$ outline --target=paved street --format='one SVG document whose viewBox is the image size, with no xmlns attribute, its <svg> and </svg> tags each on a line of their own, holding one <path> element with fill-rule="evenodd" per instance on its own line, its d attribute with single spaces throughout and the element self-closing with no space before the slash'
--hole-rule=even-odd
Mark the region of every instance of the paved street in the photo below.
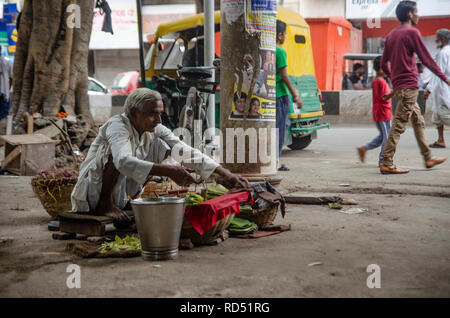
<svg viewBox="0 0 450 318">
<path fill-rule="evenodd" d="M 291 168 L 296 173 L 280 173 L 284 177 L 283 188 L 291 189 L 295 185 L 303 188 L 308 187 L 322 189 L 329 187 L 335 189 L 339 184 L 348 183 L 353 187 L 395 189 L 402 189 L 409 193 L 440 192 L 450 192 L 450 160 L 431 170 L 426 169 L 411 127 L 401 137 L 394 159 L 394 163 L 401 167 L 411 169 L 410 173 L 403 175 L 381 175 L 377 166 L 378 162 L 379 148 L 367 152 L 366 164 L 360 164 L 355 147 L 364 145 L 377 136 L 377 131 L 375 127 L 367 126 L 344 128 L 338 126 L 328 130 L 322 130 L 318 132 L 318 139 L 314 140 L 309 147 L 302 151 L 291 151 L 286 147 L 281 161 Z M 428 143 L 434 142 L 437 137 L 437 131 L 431 127 L 427 127 L 426 132 Z M 432 149 L 433 156 L 450 156 L 450 153 L 448 149 Z M 445 136 L 450 146 L 450 130 L 445 131 Z"/>
<path fill-rule="evenodd" d="M 151 263 L 139 257 L 127 259 L 83 259 L 65 252 L 66 242 L 51 240 L 51 233 L 47 231 L 48 216 L 31 190 L 30 177 L 0 177 L 0 201 L 3 208 L 0 218 L 0 236 L 12 238 L 12 242 L 0 245 L 0 297 L 198 297 L 450 297 L 450 252 L 449 248 L 450 228 L 450 161 L 427 172 L 424 166 L 411 128 L 402 136 L 395 159 L 399 166 L 412 169 L 408 175 L 381 175 L 376 167 L 378 150 L 369 151 L 366 165 L 358 162 L 355 148 L 369 141 L 377 134 L 374 126 L 348 128 L 340 127 L 320 131 L 318 138 L 304 151 L 284 151 L 282 160 L 292 171 L 279 173 L 284 178 L 279 188 L 284 193 L 330 194 L 356 200 L 359 208 L 369 209 L 365 213 L 349 215 L 325 206 L 289 204 L 286 218 L 277 217 L 275 224 L 291 224 L 291 231 L 259 239 L 243 239 L 231 238 L 218 245 L 180 251 L 179 258 L 174 261 Z M 66 287 L 67 266 L 73 263 L 81 266 L 81 289 L 70 289 Z M 368 289 L 366 282 L 371 273 L 366 270 L 370 264 L 377 264 L 381 271 L 381 288 Z M 427 139 L 431 143 L 437 134 L 433 128 L 427 128 Z M 432 150 L 435 155 L 449 155 L 449 149 Z M 450 146 L 450 131 L 445 131 L 445 136 Z"/>
</svg>

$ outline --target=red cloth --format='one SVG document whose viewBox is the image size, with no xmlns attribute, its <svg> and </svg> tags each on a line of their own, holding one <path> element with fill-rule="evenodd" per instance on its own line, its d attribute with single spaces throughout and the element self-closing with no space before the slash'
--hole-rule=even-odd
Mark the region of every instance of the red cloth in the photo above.
<svg viewBox="0 0 450 318">
<path fill-rule="evenodd" d="M 201 236 L 218 221 L 222 219 L 227 215 L 234 212 L 237 215 L 240 211 L 240 203 L 249 201 L 253 205 L 253 199 L 250 192 L 244 191 L 246 192 L 241 192 L 228 194 L 228 193 L 213 199 L 202 202 L 195 207 L 187 208 L 186 207 L 185 214 L 192 225 L 198 232 Z"/>
<path fill-rule="evenodd" d="M 386 81 L 382 78 L 377 78 L 372 82 L 373 102 L 373 107 L 372 112 L 374 121 L 388 121 L 392 119 L 392 105 L 390 98 L 387 102 L 382 96 L 390 93 L 390 88 Z"/>
<path fill-rule="evenodd" d="M 416 64 L 416 52 L 423 65 L 427 67 L 436 75 L 444 81 L 446 80 L 446 77 L 434 60 L 428 51 L 423 41 L 419 30 L 413 27 L 400 25 L 396 28 L 387 36 L 383 54 L 381 61 L 381 66 L 384 72 L 391 78 L 394 90 L 402 88 L 418 89 L 418 70 Z"/>
</svg>

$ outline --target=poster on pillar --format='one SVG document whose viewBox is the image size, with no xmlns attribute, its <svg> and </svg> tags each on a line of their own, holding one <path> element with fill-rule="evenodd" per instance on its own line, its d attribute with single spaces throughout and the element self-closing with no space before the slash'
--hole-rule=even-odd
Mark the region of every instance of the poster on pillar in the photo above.
<svg viewBox="0 0 450 318">
<path fill-rule="evenodd" d="M 276 63 L 275 58 L 276 36 L 276 0 L 245 0 L 245 29 L 248 33 L 257 35 L 259 39 L 259 56 L 253 56 L 250 54 L 246 54 L 243 59 L 243 66 L 240 71 L 236 75 L 237 80 L 234 89 L 234 94 L 232 110 L 230 117 L 231 120 L 244 120 L 244 116 L 247 120 L 272 121 L 276 120 L 276 85 L 275 77 Z M 247 95 L 251 92 L 251 96 Z"/>
</svg>

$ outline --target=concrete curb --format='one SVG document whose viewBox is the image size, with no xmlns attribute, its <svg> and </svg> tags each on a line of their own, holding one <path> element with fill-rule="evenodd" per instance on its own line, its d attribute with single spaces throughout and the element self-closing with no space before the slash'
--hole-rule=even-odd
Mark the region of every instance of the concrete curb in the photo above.
<svg viewBox="0 0 450 318">
<path fill-rule="evenodd" d="M 325 111 L 324 121 L 328 119 L 331 123 L 346 124 L 373 124 L 372 113 L 372 91 L 370 90 L 359 91 L 351 90 L 347 90 L 343 91 L 322 91 L 323 110 Z M 425 101 L 423 98 L 423 90 L 419 91 L 418 103 L 427 126 L 432 126 L 431 118 L 432 114 L 433 96 L 430 96 L 429 100 Z M 395 97 L 393 100 L 393 112 L 395 112 L 396 106 L 398 101 Z"/>
</svg>

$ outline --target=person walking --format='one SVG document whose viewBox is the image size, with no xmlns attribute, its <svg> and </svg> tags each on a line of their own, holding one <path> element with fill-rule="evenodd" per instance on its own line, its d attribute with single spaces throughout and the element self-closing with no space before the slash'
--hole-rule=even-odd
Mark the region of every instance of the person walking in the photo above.
<svg viewBox="0 0 450 318">
<path fill-rule="evenodd" d="M 444 138 L 444 126 L 450 126 L 450 87 L 438 77 L 433 75 L 428 85 L 424 94 L 424 99 L 428 99 L 429 95 L 434 94 L 434 100 L 432 122 L 436 125 L 438 132 L 438 140 L 432 144 L 428 145 L 432 148 L 445 148 L 446 146 Z M 436 32 L 436 41 L 440 49 L 436 57 L 436 62 L 446 76 L 450 79 L 450 30 L 446 29 L 441 29 Z"/>
<path fill-rule="evenodd" d="M 408 173 L 409 169 L 402 169 L 393 164 L 393 158 L 401 135 L 406 129 L 407 124 L 411 120 L 417 142 L 425 162 L 425 168 L 431 168 L 442 163 L 448 158 L 444 157 L 432 157 L 430 149 L 426 141 L 425 134 L 425 123 L 419 107 L 417 103 L 418 91 L 418 73 L 415 53 L 419 57 L 422 63 L 427 67 L 443 81 L 450 85 L 450 79 L 440 69 L 427 50 L 421 37 L 420 31 L 412 26 L 417 25 L 419 18 L 416 2 L 406 0 L 400 2 L 396 8 L 396 15 L 402 24 L 396 28 L 387 36 L 384 50 L 381 61 L 381 66 L 383 70 L 392 80 L 395 95 L 398 99 L 398 102 L 391 129 L 382 156 L 383 158 L 379 166 L 381 174 L 397 174 Z"/>
<path fill-rule="evenodd" d="M 298 90 L 294 88 L 289 78 L 287 70 L 287 58 L 286 51 L 279 46 L 285 42 L 286 36 L 286 25 L 284 22 L 277 20 L 276 25 L 276 104 L 276 127 L 278 130 L 278 136 L 279 146 L 277 160 L 278 171 L 287 171 L 289 170 L 284 164 L 280 166 L 279 163 L 284 143 L 285 135 L 289 120 L 289 92 L 292 94 L 294 103 L 296 103 L 299 110 L 302 106 L 302 102 Z"/>
<path fill-rule="evenodd" d="M 374 60 L 373 67 L 377 73 L 377 77 L 372 81 L 372 90 L 373 110 L 372 108 L 373 119 L 379 132 L 379 135 L 366 145 L 356 148 L 361 162 L 365 162 L 365 156 L 367 151 L 381 146 L 381 150 L 379 156 L 379 165 L 382 159 L 382 153 L 390 131 L 392 115 L 392 105 L 391 100 L 384 99 L 383 96 L 390 94 L 390 88 L 385 78 L 385 74 L 381 68 L 380 63 L 381 57 L 379 57 Z"/>
</svg>

